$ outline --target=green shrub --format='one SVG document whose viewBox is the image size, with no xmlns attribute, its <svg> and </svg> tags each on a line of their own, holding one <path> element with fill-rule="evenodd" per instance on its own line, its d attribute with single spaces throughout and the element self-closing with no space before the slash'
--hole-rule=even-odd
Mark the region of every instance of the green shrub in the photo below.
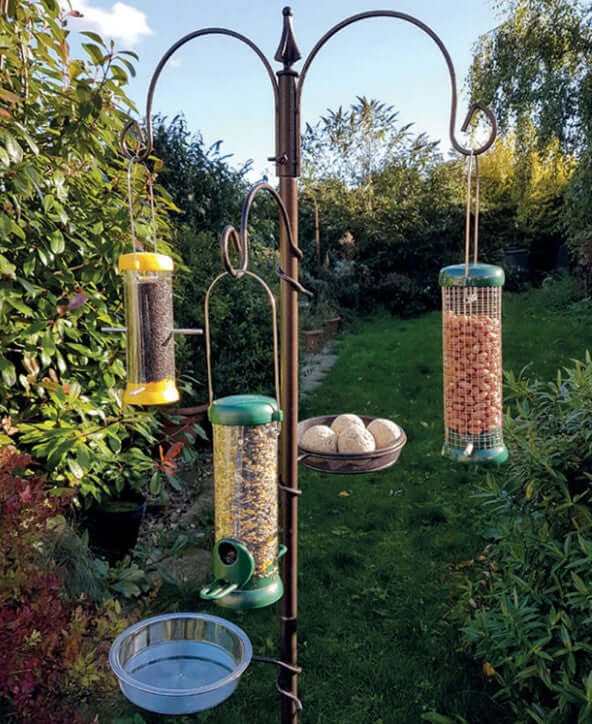
<svg viewBox="0 0 592 724">
<path fill-rule="evenodd" d="M 121 389 L 126 381 L 122 336 L 101 333 L 101 326 L 121 326 L 123 319 L 123 288 L 115 267 L 118 255 L 131 249 L 127 200 L 126 168 L 119 150 L 119 134 L 132 105 L 122 90 L 133 70 L 127 52 L 117 52 L 94 33 L 86 33 L 83 60 L 70 57 L 66 11 L 61 12 L 55 0 L 41 2 L 7 0 L 0 11 L 1 60 L 3 69 L 0 93 L 0 183 L 3 189 L 0 222 L 0 416 L 4 421 L 0 444 L 16 439 L 19 447 L 45 462 L 52 486 L 77 488 L 83 496 L 96 498 L 124 486 L 126 476 L 143 485 L 152 470 L 150 451 L 155 442 L 156 422 L 150 413 L 121 405 Z M 150 230 L 146 191 L 147 173 L 136 168 L 134 175 L 138 237 L 145 242 Z M 158 188 L 156 198 L 159 237 L 167 239 L 169 232 L 162 209 L 175 207 Z"/>
<path fill-rule="evenodd" d="M 483 518 L 492 542 L 476 567 L 476 574 L 468 582 L 460 611 L 464 619 L 463 634 L 467 646 L 475 656 L 487 663 L 498 687 L 495 697 L 510 704 L 517 722 L 562 723 L 592 721 L 592 583 L 590 577 L 592 559 L 592 361 L 588 352 L 584 362 L 575 361 L 571 368 L 557 374 L 557 380 L 549 384 L 507 374 L 507 388 L 515 403 L 505 429 L 511 453 L 506 469 L 487 477 L 479 492 Z"/>
</svg>

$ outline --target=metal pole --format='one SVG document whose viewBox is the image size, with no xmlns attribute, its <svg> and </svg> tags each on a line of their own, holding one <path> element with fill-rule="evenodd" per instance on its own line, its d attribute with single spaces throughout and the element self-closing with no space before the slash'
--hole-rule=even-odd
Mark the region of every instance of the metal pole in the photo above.
<svg viewBox="0 0 592 724">
<path fill-rule="evenodd" d="M 298 443 L 299 330 L 298 321 L 298 291 L 283 279 L 280 285 L 280 332 L 281 358 L 280 387 L 281 407 L 284 414 L 280 447 L 280 477 L 284 492 L 282 511 L 282 536 L 287 552 L 283 560 L 283 579 L 285 590 L 280 612 L 280 659 L 296 668 L 298 663 L 297 638 L 298 591 Z M 290 8 L 283 8 L 284 25 L 282 35 L 275 59 L 284 64 L 283 70 L 277 72 L 279 89 L 279 102 L 277 108 L 276 173 L 280 178 L 279 192 L 288 214 L 294 242 L 298 245 L 298 177 L 300 170 L 300 133 L 297 109 L 297 73 L 290 67 L 301 57 L 293 33 Z M 298 720 L 298 674 L 283 667 L 280 671 L 279 688 L 290 695 L 281 697 L 281 724 L 296 724 Z M 298 259 L 290 246 L 287 233 L 282 224 L 280 234 L 280 264 L 285 274 L 298 281 Z"/>
</svg>

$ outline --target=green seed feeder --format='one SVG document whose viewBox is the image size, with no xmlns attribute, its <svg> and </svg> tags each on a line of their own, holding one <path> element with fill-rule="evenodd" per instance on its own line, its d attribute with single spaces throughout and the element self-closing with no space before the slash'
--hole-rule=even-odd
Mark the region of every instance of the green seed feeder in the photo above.
<svg viewBox="0 0 592 724">
<path fill-rule="evenodd" d="M 279 408 L 276 310 L 273 295 L 263 280 L 246 270 L 245 275 L 253 277 L 265 287 L 272 309 L 276 398 L 253 394 L 235 395 L 213 400 L 208 306 L 210 293 L 215 285 L 226 273 L 217 277 L 207 291 L 205 305 L 205 329 L 210 405 L 208 415 L 213 427 L 215 527 L 216 540 L 213 552 L 213 573 L 216 580 L 201 590 L 202 598 L 216 601 L 219 606 L 236 609 L 260 608 L 272 604 L 281 598 L 283 590 L 278 561 L 286 549 L 279 545 L 278 526 L 278 443 L 282 413 Z"/>
<path fill-rule="evenodd" d="M 442 291 L 443 315 L 443 351 L 445 439 L 442 453 L 458 461 L 481 463 L 501 463 L 507 459 L 508 453 L 503 441 L 502 376 L 502 325 L 501 318 L 502 288 L 505 280 L 503 269 L 493 265 L 473 263 L 456 265 L 443 268 L 438 276 Z"/>
</svg>

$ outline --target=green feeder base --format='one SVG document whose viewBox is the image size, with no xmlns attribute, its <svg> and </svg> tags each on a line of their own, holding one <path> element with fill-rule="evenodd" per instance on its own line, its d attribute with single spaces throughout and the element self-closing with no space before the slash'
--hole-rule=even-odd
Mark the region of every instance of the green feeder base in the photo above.
<svg viewBox="0 0 592 724">
<path fill-rule="evenodd" d="M 445 443 L 442 449 L 442 455 L 459 462 L 464 462 L 485 465 L 497 465 L 506 461 L 509 455 L 506 446 L 502 444 L 493 448 L 473 450 L 472 455 L 465 455 L 465 448 L 455 447 L 450 446 Z"/>
<path fill-rule="evenodd" d="M 279 575 L 261 579 L 258 581 L 250 581 L 251 586 L 244 589 L 237 589 L 215 600 L 216 605 L 225 608 L 239 610 L 245 610 L 266 607 L 278 601 L 282 596 L 284 591 L 282 581 Z"/>
</svg>

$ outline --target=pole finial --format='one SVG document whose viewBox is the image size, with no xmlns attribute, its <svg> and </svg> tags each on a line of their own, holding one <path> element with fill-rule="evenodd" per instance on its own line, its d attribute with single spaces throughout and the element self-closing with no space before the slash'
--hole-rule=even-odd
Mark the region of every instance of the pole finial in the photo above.
<svg viewBox="0 0 592 724">
<path fill-rule="evenodd" d="M 285 70 L 289 69 L 291 65 L 302 57 L 295 38 L 292 22 L 293 13 L 291 7 L 287 6 L 282 10 L 283 18 L 283 30 L 279 45 L 274 57 L 276 61 L 283 62 Z"/>
</svg>

